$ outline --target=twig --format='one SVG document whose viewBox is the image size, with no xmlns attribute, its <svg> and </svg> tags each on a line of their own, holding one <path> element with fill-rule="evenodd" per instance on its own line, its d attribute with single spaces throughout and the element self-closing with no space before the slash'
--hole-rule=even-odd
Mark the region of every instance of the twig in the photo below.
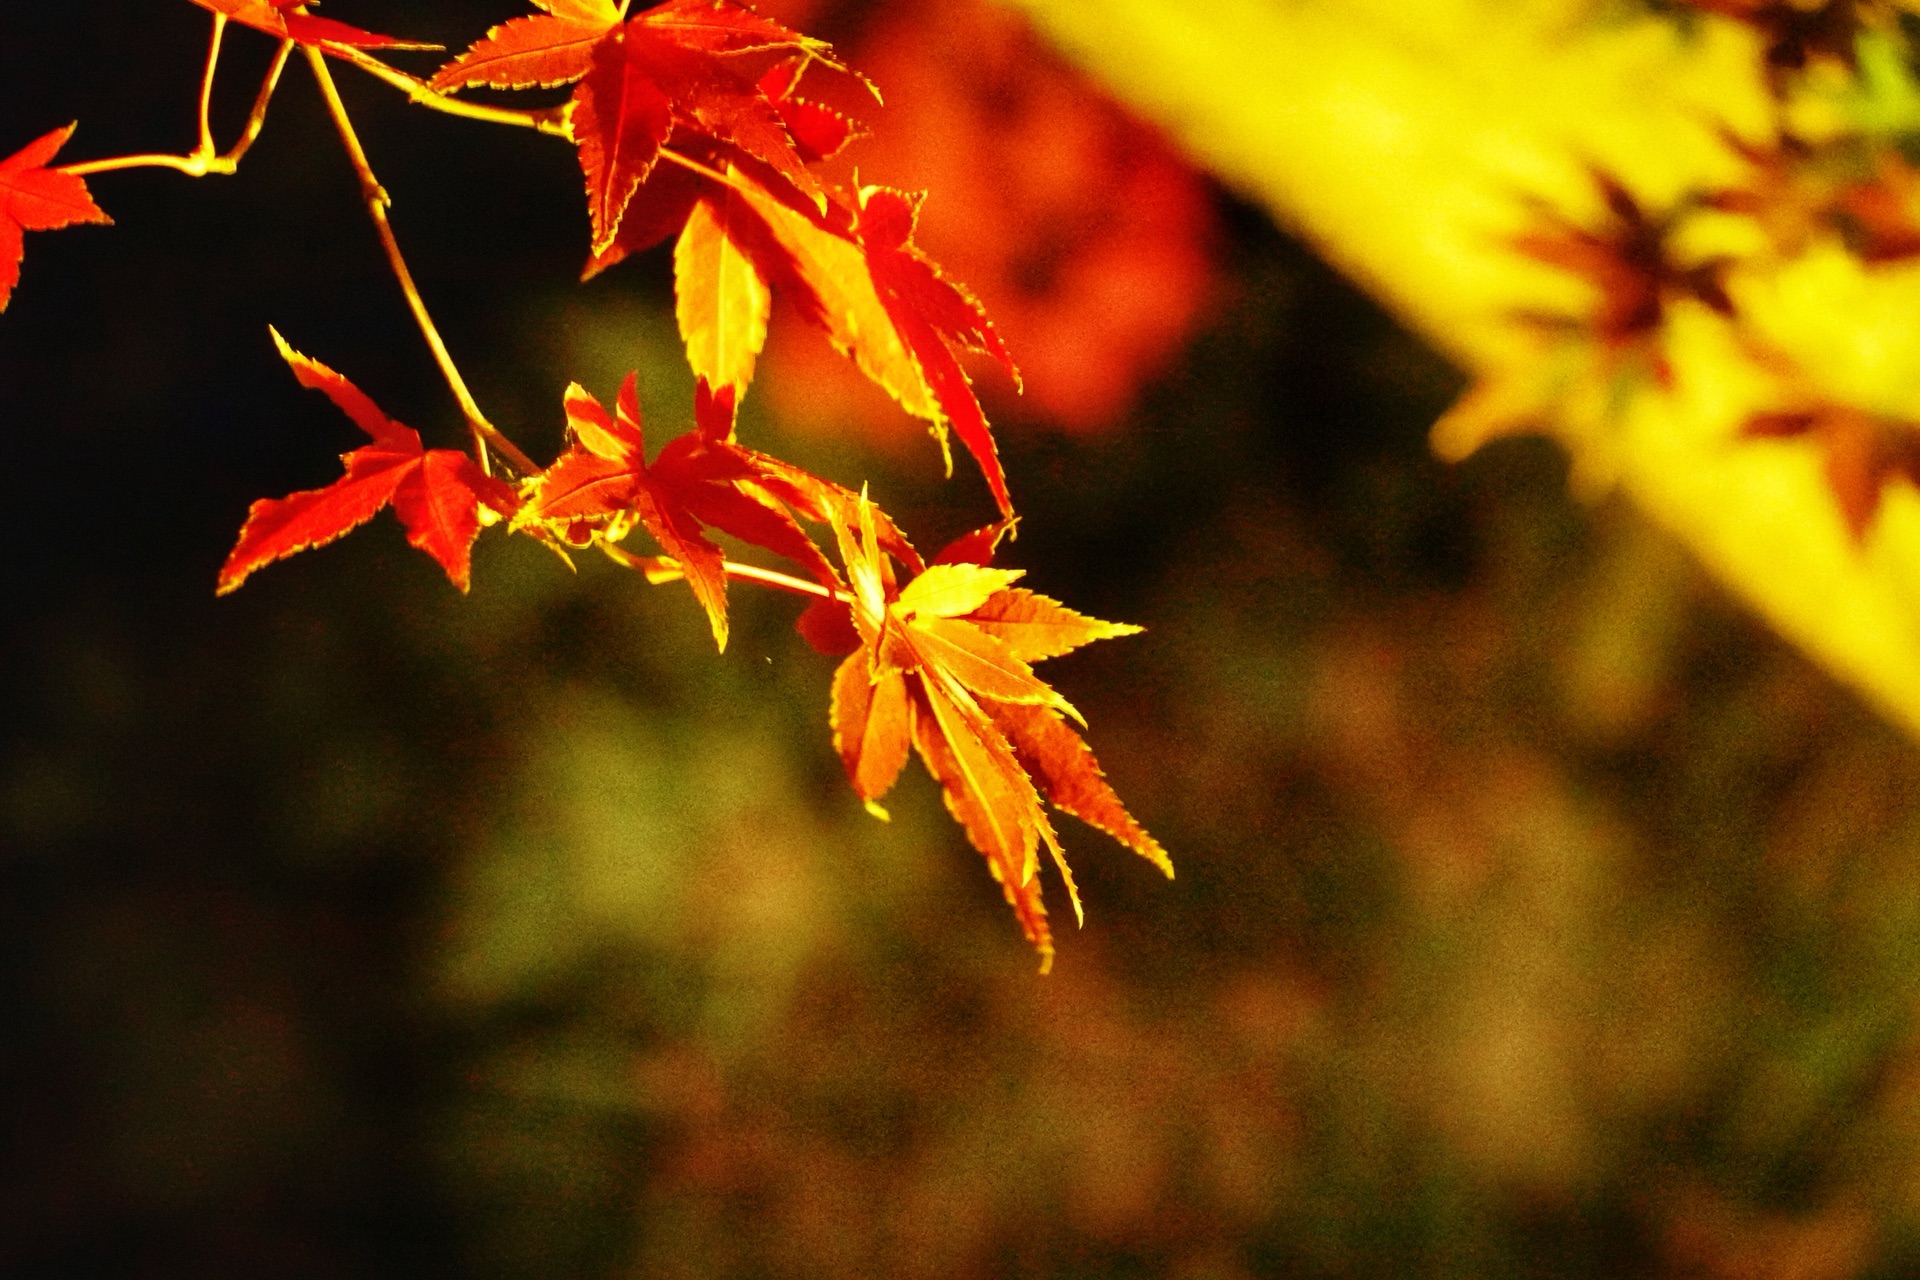
<svg viewBox="0 0 1920 1280">
<path fill-rule="evenodd" d="M 225 167 L 224 172 L 232 172 L 261 134 L 272 98 L 294 47 L 294 41 L 284 39 L 280 44 L 266 76 L 263 81 L 243 131 L 234 144 L 219 160 Z"/>
<path fill-rule="evenodd" d="M 362 196 L 393 271 L 419 327 L 472 432 L 476 457 L 483 469 L 491 475 L 490 445 L 523 474 L 535 474 L 541 469 L 484 417 L 451 357 L 427 309 L 407 265 L 386 213 L 391 200 L 372 170 L 320 50 L 307 45 L 303 49 L 361 186 Z"/>
<path fill-rule="evenodd" d="M 76 176 L 147 167 L 169 168 L 196 178 L 212 174 L 231 175 L 262 132 L 270 103 L 295 42 L 283 40 L 258 92 L 252 109 L 238 141 L 224 154 L 216 154 L 210 124 L 211 99 L 226 17 L 216 13 L 199 100 L 199 141 L 194 150 L 185 156 L 148 153 L 109 158 L 61 166 L 61 171 Z"/>
<path fill-rule="evenodd" d="M 198 110 L 199 142 L 193 154 L 211 157 L 215 152 L 210 120 L 211 105 L 218 61 L 227 19 L 225 14 L 215 11 L 213 15 L 213 22 L 208 53 L 203 74 Z"/>
<path fill-rule="evenodd" d="M 555 136 L 571 139 L 571 131 L 566 119 L 566 109 L 531 111 L 497 107 L 456 98 L 433 89 L 428 82 L 404 72 L 361 50 L 346 51 L 343 47 L 335 52 L 354 66 L 404 92 L 412 103 L 448 114 L 489 122 L 531 128 Z"/>
<path fill-rule="evenodd" d="M 851 602 L 851 597 L 843 592 L 832 590 L 819 584 L 772 570 L 723 559 L 722 569 L 729 578 L 771 587 L 794 594 L 815 598 Z M 652 584 L 659 585 L 684 577 L 684 572 L 678 561 L 670 556 L 637 556 L 610 543 L 602 542 L 601 550 L 617 563 L 642 572 Z"/>
</svg>

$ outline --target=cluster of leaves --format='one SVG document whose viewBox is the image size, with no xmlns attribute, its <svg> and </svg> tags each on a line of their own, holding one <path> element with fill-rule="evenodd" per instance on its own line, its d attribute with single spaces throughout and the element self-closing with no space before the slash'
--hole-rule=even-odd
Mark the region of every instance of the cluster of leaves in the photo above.
<svg viewBox="0 0 1920 1280">
<path fill-rule="evenodd" d="M 1773 137 L 1758 143 L 1727 132 L 1724 140 L 1747 172 L 1742 182 L 1690 192 L 1655 210 L 1605 170 L 1592 173 L 1602 213 L 1597 222 L 1571 218 L 1543 204 L 1534 209 L 1535 226 L 1515 238 L 1512 246 L 1527 257 L 1570 273 L 1590 286 L 1592 303 L 1578 313 L 1515 313 L 1545 351 L 1534 369 L 1482 379 L 1449 413 L 1435 435 L 1447 450 L 1464 452 L 1490 436 L 1528 428 L 1579 381 L 1600 386 L 1601 416 L 1614 416 L 1646 384 L 1671 392 L 1675 375 L 1665 347 L 1675 307 L 1700 305 L 1730 324 L 1741 347 L 1775 378 L 1777 406 L 1749 415 L 1739 433 L 1746 439 L 1811 438 L 1822 448 L 1828 487 L 1856 544 L 1865 540 L 1875 521 L 1887 485 L 1899 479 L 1920 485 L 1920 423 L 1822 390 L 1817 375 L 1746 322 L 1738 302 L 1742 283 L 1766 277 L 1818 247 L 1837 244 L 1866 272 L 1920 260 L 1920 172 L 1907 156 L 1920 141 L 1920 118 L 1897 126 L 1852 124 L 1808 137 L 1796 131 L 1794 104 L 1814 76 L 1845 79 L 1862 98 L 1887 91 L 1873 78 L 1904 77 L 1913 54 L 1898 15 L 1920 11 L 1910 0 L 1835 0 L 1809 6 L 1775 0 L 1685 0 L 1684 8 L 1756 29 L 1776 109 Z M 1742 252 L 1701 252 L 1696 232 L 1703 220 L 1731 214 L 1753 228 Z"/>
<path fill-rule="evenodd" d="M 566 390 L 567 448 L 542 469 L 489 424 L 475 423 L 474 452 L 430 448 L 341 375 L 272 336 L 302 385 L 323 392 L 369 436 L 330 486 L 254 503 L 217 583 L 226 594 L 268 563 L 339 538 L 391 505 L 410 538 L 465 592 L 475 539 L 489 525 L 536 538 L 563 556 L 591 547 L 659 582 L 684 578 L 725 650 L 728 578 L 756 581 L 814 597 L 799 627 L 816 648 L 844 659 L 832 684 L 833 735 L 856 791 L 874 812 L 914 748 L 998 881 L 1046 968 L 1053 950 L 1038 880 L 1038 846 L 1046 844 L 1079 918 L 1081 903 L 1041 798 L 1107 832 L 1172 876 L 1166 852 L 1128 815 L 1070 722 L 1080 717 L 1028 664 L 1138 629 L 1087 618 L 1013 584 L 1021 572 L 989 566 L 1017 517 L 991 432 L 959 354 L 987 355 L 1018 385 L 1017 367 L 979 303 L 913 243 L 922 194 L 829 184 L 817 169 L 863 134 L 854 120 L 799 92 L 809 72 L 863 85 L 823 44 L 727 0 L 671 0 L 630 17 L 610 0 L 533 0 L 542 11 L 501 24 L 424 81 L 379 61 L 368 51 L 430 48 L 312 16 L 295 0 L 194 0 L 217 15 L 209 82 L 226 20 L 399 82 L 417 102 L 462 114 L 503 117 L 569 138 L 577 148 L 591 230 L 587 276 L 672 238 L 677 320 L 696 382 L 693 429 L 665 443 L 650 462 L 632 376 L 609 411 L 578 384 Z M 740 444 L 735 413 L 752 380 L 776 288 L 907 412 L 926 421 L 947 456 L 950 430 L 981 467 L 998 519 L 927 563 L 867 496 Z M 21 232 L 107 219 L 89 197 L 82 175 L 141 160 L 49 168 L 71 129 L 54 132 L 0 164 L 0 307 L 17 275 Z M 564 105 L 527 112 L 467 109 L 461 91 L 571 86 Z M 798 565 L 805 578 L 730 561 L 708 533 L 714 530 Z M 623 544 L 643 530 L 661 554 L 637 555 Z M 808 528 L 829 534 L 837 565 Z"/>
</svg>

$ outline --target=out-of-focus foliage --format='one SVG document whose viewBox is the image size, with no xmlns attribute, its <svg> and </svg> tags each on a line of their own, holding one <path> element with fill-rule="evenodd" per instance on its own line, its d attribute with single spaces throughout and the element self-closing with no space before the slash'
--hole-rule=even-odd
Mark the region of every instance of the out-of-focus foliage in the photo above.
<svg viewBox="0 0 1920 1280">
<path fill-rule="evenodd" d="M 830 664 L 793 635 L 791 602 L 742 592 L 723 659 L 697 610 L 604 564 L 561 575 L 536 547 L 482 544 L 473 595 L 463 600 L 389 522 L 216 602 L 207 587 L 250 496 L 325 483 L 354 430 L 317 396 L 291 397 L 263 326 L 269 304 L 421 431 L 456 435 L 399 304 L 368 314 L 384 283 L 346 171 L 290 164 L 325 136 L 319 104 L 290 94 L 240 183 L 184 191 L 150 174 L 115 237 L 49 236 L 0 330 L 0 448 L 23 523 L 62 535 L 0 565 L 0 1097 L 0 1272 L 29 1276 L 892 1277 L 1901 1277 L 1920 1267 L 1920 752 L 1696 570 L 1687 548 L 1618 499 L 1577 505 L 1554 446 L 1501 440 L 1455 467 L 1431 458 L 1426 429 L 1463 388 L 1460 376 L 1251 209 L 1222 200 L 1221 296 L 1196 341 L 1099 437 L 1004 433 L 1030 523 L 1004 554 L 1034 588 L 1149 630 L 1048 664 L 1132 809 L 1181 859 L 1176 883 L 1131 856 L 1079 859 L 1090 922 L 1043 981 L 928 779 L 908 773 L 880 825 L 861 811 L 818 727 Z M 394 155 L 395 210 L 456 350 L 488 352 L 483 398 L 559 447 L 556 368 L 605 388 L 638 359 L 644 402 L 687 401 L 666 263 L 576 290 L 579 180 L 571 157 L 530 137 L 517 158 L 549 181 L 491 196 L 502 140 L 368 95 L 354 104 L 375 160 Z M 178 92 L 83 7 L 35 12 L 22 45 L 0 46 L 0 120 L 40 111 L 34 68 L 99 57 L 114 107 L 62 97 L 61 116 L 118 121 L 102 149 L 165 146 L 180 123 L 137 108 Z M 890 508 L 948 534 L 977 523 L 979 495 L 933 479 L 918 451 L 895 469 L 770 415 L 752 423 L 818 469 L 868 475 Z M 339 18 L 452 42 L 474 25 L 467 5 L 336 0 Z M 200 39 L 162 7 L 133 21 L 190 67 Z M 534 245 L 473 282 L 467 249 Z M 117 519 L 75 521 L 53 498 L 78 491 Z M 857 60 L 860 13 L 827 33 Z M 290 235 L 328 269 L 281 262 Z M 1063 821 L 1070 851 L 1106 839 Z"/>
<path fill-rule="evenodd" d="M 1675 224 L 1673 252 L 1696 266 L 1724 258 L 1728 316 L 1689 301 L 1673 304 L 1658 335 L 1671 385 L 1622 366 L 1609 342 L 1545 341 L 1522 315 L 1590 313 L 1593 281 L 1542 262 L 1515 245 L 1549 211 L 1586 226 L 1605 217 L 1595 170 L 1619 179 L 1645 207 L 1669 211 L 1751 181 L 1759 153 L 1798 147 L 1853 149 L 1895 162 L 1920 133 L 1920 97 L 1892 6 L 1845 2 L 1743 6 L 1771 13 L 1771 26 L 1701 12 L 1742 6 L 1585 0 L 1446 0 L 1409 6 L 1393 0 L 1208 0 L 1018 0 L 1018 5 L 1219 170 L 1303 230 L 1326 254 L 1483 378 L 1479 396 L 1435 434 L 1440 451 L 1459 457 L 1499 430 L 1549 429 L 1568 445 L 1588 486 L 1616 482 L 1781 629 L 1911 728 L 1920 728 L 1920 512 L 1911 483 L 1892 484 L 1863 539 L 1856 482 L 1834 482 L 1829 437 L 1765 438 L 1741 430 L 1757 414 L 1842 402 L 1875 419 L 1905 448 L 1920 386 L 1920 267 L 1878 262 L 1833 227 L 1808 226 L 1783 239 L 1780 215 L 1813 213 L 1802 193 L 1774 190 L 1759 211 L 1710 212 Z M 1795 24 L 1810 33 L 1841 35 L 1788 75 L 1769 37 Z M 1884 212 L 1912 220 L 1898 186 L 1881 199 Z M 1855 436 L 1842 449 L 1879 447 Z"/>
</svg>

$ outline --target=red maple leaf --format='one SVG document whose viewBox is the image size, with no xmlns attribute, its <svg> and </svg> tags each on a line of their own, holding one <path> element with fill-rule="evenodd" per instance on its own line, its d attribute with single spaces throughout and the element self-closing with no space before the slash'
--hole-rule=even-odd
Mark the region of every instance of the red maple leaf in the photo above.
<svg viewBox="0 0 1920 1280">
<path fill-rule="evenodd" d="M 432 50 L 442 46 L 407 41 L 371 32 L 333 20 L 304 13 L 307 0 L 192 0 L 202 7 L 277 38 L 294 40 L 306 44 L 366 49 Z"/>
<path fill-rule="evenodd" d="M 484 519 L 513 515 L 519 501 L 511 487 L 485 474 L 464 452 L 424 449 L 418 433 L 386 416 L 365 394 L 337 372 L 295 351 L 274 331 L 276 344 L 302 386 L 321 391 L 372 438 L 373 443 L 342 455 L 346 474 L 328 487 L 255 502 L 218 579 L 217 594 L 235 591 L 252 572 L 277 559 L 335 540 L 367 521 L 390 502 L 407 531 L 408 541 L 439 562 L 455 586 L 465 593 L 470 583 L 470 551 Z"/>
<path fill-rule="evenodd" d="M 702 381 L 696 391 L 696 429 L 670 440 L 649 464 L 633 374 L 621 386 L 612 415 L 577 383 L 565 396 L 570 442 L 567 451 L 528 486 L 514 528 L 535 530 L 553 543 L 577 547 L 597 544 L 622 563 L 637 564 L 637 559 L 614 549 L 635 527 L 644 528 L 670 559 L 707 613 L 717 645 L 724 650 L 728 634 L 725 556 L 703 531 L 710 527 L 800 564 L 825 586 L 838 586 L 838 576 L 794 514 L 825 524 L 854 494 L 791 465 L 741 446 L 732 439 L 735 398 L 731 387 L 714 392 Z M 917 561 L 904 539 L 889 525 L 884 536 L 889 551 Z"/>
<path fill-rule="evenodd" d="M 825 331 L 833 345 L 911 414 L 928 421 L 945 450 L 949 424 L 975 458 L 1004 517 L 1012 518 L 1012 504 L 991 431 L 953 347 L 991 354 L 1018 384 L 1018 370 L 977 299 L 943 273 L 911 240 L 921 196 L 868 187 L 850 201 L 830 193 L 823 211 L 783 182 L 778 174 L 734 149 L 715 146 L 703 153 L 702 163 L 726 177 L 725 183 L 694 173 L 656 172 L 634 200 L 632 224 L 588 264 L 589 277 L 681 227 L 682 242 L 675 255 L 682 335 L 697 375 L 743 388 L 766 333 L 764 294 L 769 285 L 784 292 L 802 316 Z"/>
<path fill-rule="evenodd" d="M 23 232 L 59 229 L 77 223 L 111 223 L 111 219 L 94 203 L 82 178 L 46 167 L 74 131 L 71 125 L 48 133 L 0 163 L 0 312 L 5 310 L 18 278 L 24 251 Z"/>
<path fill-rule="evenodd" d="M 793 49 L 812 59 L 825 58 L 827 46 L 722 0 L 671 0 L 624 21 L 607 0 L 536 0 L 548 13 L 515 19 L 498 27 L 435 75 L 431 86 L 441 91 L 474 86 L 522 88 L 580 82 L 571 101 L 570 125 L 586 181 L 594 254 L 602 254 L 615 241 L 630 199 L 648 177 L 675 128 L 726 142 L 767 164 L 812 198 L 819 189 L 775 102 L 762 86 L 734 65 L 735 55 Z"/>
<path fill-rule="evenodd" d="M 777 110 L 801 157 L 810 164 L 830 159 L 856 138 L 866 136 L 864 129 L 845 115 L 823 104 L 795 96 L 802 74 L 811 63 L 811 58 L 799 57 L 789 59 L 771 68 L 761 77 L 758 87 Z"/>
<path fill-rule="evenodd" d="M 937 266 L 911 242 L 924 192 L 911 195 L 885 188 L 869 187 L 861 190 L 857 232 L 877 294 L 951 425 L 978 463 L 1004 516 L 1012 517 L 1012 506 L 990 429 L 966 376 L 953 353 L 952 346 L 992 355 L 1019 388 L 1019 371 L 977 299 L 942 274 Z"/>
</svg>

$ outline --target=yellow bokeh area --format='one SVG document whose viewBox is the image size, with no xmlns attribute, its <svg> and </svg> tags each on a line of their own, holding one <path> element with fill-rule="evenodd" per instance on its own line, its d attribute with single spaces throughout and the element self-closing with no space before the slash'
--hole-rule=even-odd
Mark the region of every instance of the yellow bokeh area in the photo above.
<svg viewBox="0 0 1920 1280">
<path fill-rule="evenodd" d="M 1895 484 L 1863 545 L 1849 538 L 1809 441 L 1775 444 L 1736 440 L 1741 422 L 1782 395 L 1776 369 L 1784 356 L 1824 393 L 1878 412 L 1910 418 L 1920 411 L 1920 276 L 1912 266 L 1865 267 L 1831 236 L 1787 256 L 1756 250 L 1750 228 L 1709 228 L 1702 243 L 1742 253 L 1731 275 L 1742 332 L 1716 335 L 1700 316 L 1675 316 L 1669 347 L 1677 386 L 1594 405 L 1592 387 L 1539 375 L 1540 356 L 1511 319 L 1518 310 L 1560 304 L 1577 282 L 1515 252 L 1510 242 L 1543 202 L 1578 221 L 1596 212 L 1591 170 L 1605 170 L 1653 208 L 1739 181 L 1743 163 L 1727 140 L 1767 143 L 1784 129 L 1803 139 L 1912 125 L 1915 96 L 1884 36 L 1863 36 L 1858 77 L 1819 65 L 1777 105 L 1768 84 L 1760 34 L 1738 23 L 1573 0 L 1528 3 L 1209 0 L 1205 3 L 1020 1 L 1045 29 L 1242 190 L 1258 199 L 1421 332 L 1486 377 L 1537 383 L 1499 409 L 1563 440 L 1584 473 L 1614 480 L 1782 631 L 1911 730 L 1920 730 L 1920 531 L 1910 487 Z M 1479 440 L 1442 437 L 1443 453 L 1462 454 Z"/>
</svg>

